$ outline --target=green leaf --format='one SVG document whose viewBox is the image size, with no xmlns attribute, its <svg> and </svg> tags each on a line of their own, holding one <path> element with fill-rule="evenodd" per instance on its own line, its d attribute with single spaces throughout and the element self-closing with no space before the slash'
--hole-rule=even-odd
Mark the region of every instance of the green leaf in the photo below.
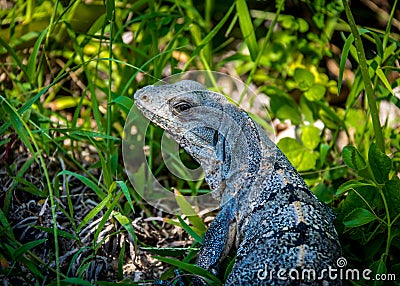
<svg viewBox="0 0 400 286">
<path fill-rule="evenodd" d="M 373 175 L 376 181 L 381 184 L 385 182 L 389 179 L 388 175 L 392 167 L 392 163 L 389 157 L 381 151 L 379 149 L 376 144 L 372 143 L 369 149 L 368 156 L 370 166 L 372 170 Z"/>
<path fill-rule="evenodd" d="M 12 47 L 7 44 L 8 43 L 1 38 L 3 37 L 0 37 L 0 45 L 1 45 L 6 49 L 9 54 L 14 60 L 17 64 L 18 66 L 25 75 L 30 83 L 31 81 L 30 74 L 29 74 L 27 69 L 25 65 L 23 64 L 21 59 L 18 56 Z"/>
<path fill-rule="evenodd" d="M 271 111 L 275 114 L 277 118 L 282 119 L 280 120 L 290 119 L 294 125 L 298 125 L 301 121 L 301 114 L 295 101 L 287 94 L 279 90 L 272 88 L 270 88 L 265 91 L 271 98 L 271 104 L 270 102 Z"/>
<path fill-rule="evenodd" d="M 390 216 L 393 220 L 400 212 L 400 180 L 396 178 L 396 179 L 388 181 L 385 184 L 383 191 L 386 201 L 387 202 L 390 215 Z"/>
<path fill-rule="evenodd" d="M 133 100 L 130 98 L 126 96 L 119 96 L 113 100 L 112 103 L 116 103 L 117 104 L 123 109 L 126 114 L 128 114 L 133 104 Z"/>
<path fill-rule="evenodd" d="M 203 240 L 202 241 L 202 237 L 195 232 L 181 217 L 181 216 L 177 215 L 179 216 L 177 216 L 182 228 L 191 236 L 199 243 L 201 244 Z"/>
<path fill-rule="evenodd" d="M 253 25 L 247 5 L 245 0 L 237 0 L 236 3 L 237 14 L 239 18 L 239 23 L 242 34 L 247 46 L 249 50 L 252 61 L 255 61 L 257 57 L 258 53 L 258 45 Z"/>
<path fill-rule="evenodd" d="M 133 213 L 135 213 L 134 207 L 133 204 L 129 190 L 125 182 L 121 181 L 117 181 L 117 183 L 120 187 Z"/>
<path fill-rule="evenodd" d="M 349 190 L 347 195 L 344 200 L 341 211 L 339 215 L 338 221 L 343 221 L 346 216 L 358 208 L 369 209 L 367 210 L 375 209 L 377 205 L 381 202 L 380 198 L 379 191 L 375 186 L 367 185 L 365 186 L 355 186 Z"/>
<path fill-rule="evenodd" d="M 88 282 L 88 281 L 81 278 L 77 278 L 74 277 L 70 278 L 66 278 L 61 281 L 66 283 L 66 285 L 84 285 L 89 286 L 93 285 L 92 283 Z"/>
<path fill-rule="evenodd" d="M 335 189 L 331 186 L 327 186 L 325 183 L 321 182 L 316 186 L 312 188 L 312 192 L 316 195 L 319 200 L 327 204 L 330 204 L 333 200 L 335 197 Z"/>
<path fill-rule="evenodd" d="M 376 220 L 376 217 L 369 211 L 363 208 L 357 208 L 350 213 L 344 218 L 343 222 L 346 227 L 351 228 L 361 226 L 370 222 Z"/>
<path fill-rule="evenodd" d="M 199 235 L 203 234 L 206 230 L 206 228 L 204 224 L 193 208 L 193 207 L 184 197 L 180 192 L 175 189 L 174 192 L 175 198 L 183 214 L 187 216 L 190 221 L 196 229 L 195 230 Z"/>
<path fill-rule="evenodd" d="M 304 92 L 304 95 L 308 100 L 313 101 L 317 101 L 322 99 L 323 98 L 324 98 L 326 91 L 326 87 L 322 85 L 318 84 L 314 84 L 316 85 L 312 85 L 311 88 Z"/>
<path fill-rule="evenodd" d="M 361 187 L 368 186 L 372 186 L 372 184 L 357 180 L 350 180 L 340 185 L 336 192 L 336 195 L 339 196 L 350 190 L 355 189 Z"/>
<path fill-rule="evenodd" d="M 36 77 L 35 73 L 37 72 L 37 59 L 40 47 L 42 42 L 44 38 L 47 33 L 47 28 L 41 32 L 40 35 L 37 40 L 29 57 L 28 63 L 27 66 L 27 72 L 30 76 L 30 80 L 32 81 L 37 78 Z"/>
<path fill-rule="evenodd" d="M 296 140 L 292 138 L 283 138 L 278 142 L 278 146 L 298 171 L 304 171 L 314 169 L 316 165 L 316 162 L 319 156 L 317 152 L 310 151 L 303 146 Z"/>
<path fill-rule="evenodd" d="M 387 273 L 387 268 L 385 263 L 383 259 L 383 257 L 381 257 L 380 260 L 373 262 L 369 267 L 374 275 L 378 274 L 382 275 Z M 376 279 L 378 280 L 374 280 L 373 284 L 370 284 L 375 286 L 382 285 L 383 285 L 383 282 L 384 281 Z"/>
<path fill-rule="evenodd" d="M 15 250 L 14 255 L 13 253 L 14 258 L 18 259 L 18 257 L 19 257 L 27 252 L 33 248 L 41 244 L 42 244 L 48 240 L 46 239 L 39 239 L 41 240 L 36 240 L 29 242 L 25 244 L 24 244 Z"/>
<path fill-rule="evenodd" d="M 179 260 L 169 258 L 165 257 L 155 256 L 155 258 L 159 260 L 175 266 L 188 272 L 191 273 L 201 276 L 205 281 L 208 285 L 213 285 L 218 286 L 222 285 L 221 281 L 216 277 L 206 270 L 200 267 L 196 266 L 192 264 L 186 263 Z"/>
<path fill-rule="evenodd" d="M 1 103 L 6 103 L 1 105 L 3 106 L 3 107 L 10 117 L 12 126 L 18 135 L 19 137 L 29 150 L 33 156 L 34 154 L 35 156 L 35 152 L 33 147 L 30 141 L 30 135 L 24 120 L 21 115 L 9 101 L 0 95 Z"/>
<path fill-rule="evenodd" d="M 132 240 L 134 241 L 134 245 L 136 245 L 137 241 L 137 238 L 134 229 L 130 220 L 125 216 L 120 213 L 120 212 L 115 211 L 111 214 L 113 214 L 113 218 L 114 216 L 120 224 L 126 229 L 131 236 Z"/>
<path fill-rule="evenodd" d="M 112 197 L 112 193 L 109 193 L 104 199 L 87 214 L 83 219 L 79 225 L 77 229 L 77 232 L 80 232 L 83 227 L 84 226 L 98 214 L 110 201 Z"/>
<path fill-rule="evenodd" d="M 388 91 L 393 95 L 394 95 L 394 92 L 388 80 L 384 74 L 381 68 L 377 68 L 375 71 L 379 78 L 385 86 Z"/>
<path fill-rule="evenodd" d="M 56 234 L 62 237 L 66 238 L 70 240 L 78 240 L 78 238 L 74 235 L 68 232 L 69 231 L 63 231 L 65 230 L 58 229 Z M 33 227 L 44 232 L 46 232 L 50 234 L 54 234 L 54 229 L 52 228 L 39 226 L 35 226 Z"/>
<path fill-rule="evenodd" d="M 340 67 L 338 81 L 338 94 L 340 94 L 341 87 L 342 85 L 344 69 L 345 69 L 345 66 L 350 48 L 354 40 L 354 37 L 351 33 L 347 39 L 346 38 L 345 44 L 343 48 L 341 57 L 340 62 Z"/>
<path fill-rule="evenodd" d="M 192 250 L 196 248 L 189 247 L 191 248 L 184 248 L 164 247 L 163 248 L 157 247 L 147 247 L 141 246 L 140 249 L 146 251 L 147 251 L 153 254 L 164 256 L 173 256 L 177 257 L 185 255 L 187 252 Z"/>
<path fill-rule="evenodd" d="M 106 10 L 107 20 L 109 21 L 113 21 L 114 17 L 115 9 L 115 1 L 113 0 L 106 0 L 105 2 L 106 6 Z"/>
<path fill-rule="evenodd" d="M 118 267 L 117 276 L 118 280 L 122 281 L 124 277 L 123 276 L 124 270 L 123 272 L 124 261 L 126 245 L 126 241 L 124 240 L 122 244 L 122 245 L 118 258 Z"/>
<path fill-rule="evenodd" d="M 321 132 L 317 127 L 313 126 L 306 126 L 302 129 L 301 140 L 304 146 L 310 150 L 313 150 L 319 145 L 321 137 L 320 139 L 320 136 Z"/>
<path fill-rule="evenodd" d="M 364 170 L 367 166 L 367 165 L 364 159 L 356 148 L 350 145 L 343 147 L 342 156 L 343 160 L 347 166 L 357 171 L 362 170 Z"/>
<path fill-rule="evenodd" d="M 191 62 L 209 42 L 217 35 L 219 31 L 224 25 L 229 18 L 232 12 L 235 7 L 235 4 L 233 4 L 224 16 L 213 29 L 213 30 L 206 35 L 206 36 L 196 48 L 191 57 L 186 63 L 183 69 L 184 70 L 186 70 Z M 154 61 L 153 60 L 153 59 L 150 59 L 146 64 Z"/>
<path fill-rule="evenodd" d="M 321 143 L 320 148 L 320 157 L 321 167 L 323 164 L 324 166 L 325 160 L 331 147 L 330 146 L 330 145 L 323 143 Z"/>
<path fill-rule="evenodd" d="M 67 175 L 75 177 L 81 181 L 81 182 L 94 191 L 99 198 L 102 199 L 105 197 L 105 194 L 103 190 L 94 182 L 88 178 L 84 176 L 67 170 L 64 170 L 57 174 L 58 175 L 56 176 Z"/>
<path fill-rule="evenodd" d="M 313 85 L 314 81 L 314 75 L 309 71 L 305 69 L 301 68 L 296 68 L 294 74 L 294 78 L 296 82 L 298 85 L 299 89 L 304 91 L 307 90 Z"/>
</svg>

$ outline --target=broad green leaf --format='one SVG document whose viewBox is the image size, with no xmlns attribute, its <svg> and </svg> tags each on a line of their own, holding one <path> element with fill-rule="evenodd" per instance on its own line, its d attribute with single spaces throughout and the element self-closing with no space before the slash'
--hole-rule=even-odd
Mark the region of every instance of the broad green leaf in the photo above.
<svg viewBox="0 0 400 286">
<path fill-rule="evenodd" d="M 312 188 L 312 192 L 316 195 L 319 200 L 327 204 L 330 204 L 333 200 L 335 196 L 335 189 L 331 186 L 326 185 L 325 183 L 321 182 L 316 186 Z"/>
<path fill-rule="evenodd" d="M 117 104 L 123 109 L 126 114 L 128 114 L 133 104 L 133 100 L 130 98 L 126 96 L 119 96 L 113 100 L 112 103 L 116 103 Z"/>
<path fill-rule="evenodd" d="M 317 127 L 313 126 L 304 126 L 306 127 L 302 128 L 301 140 L 304 146 L 310 150 L 313 150 L 319 145 L 321 137 L 320 139 L 320 136 L 321 132 Z"/>
<path fill-rule="evenodd" d="M 400 214 L 400 180 L 396 178 L 396 179 L 391 180 L 386 182 L 383 191 L 388 207 L 391 218 L 393 219 L 398 215 Z"/>
<path fill-rule="evenodd" d="M 303 171 L 310 170 L 315 168 L 318 157 L 319 157 L 318 152 L 314 152 L 307 149 L 303 146 L 296 140 L 292 138 L 283 138 L 278 142 L 278 146 L 298 171 Z"/>
<path fill-rule="evenodd" d="M 299 89 L 304 91 L 307 90 L 313 85 L 314 81 L 314 75 L 309 71 L 305 69 L 301 68 L 296 68 L 294 72 L 294 79 L 298 85 Z"/>
<path fill-rule="evenodd" d="M 368 156 L 369 164 L 372 170 L 373 175 L 377 182 L 381 184 L 385 182 L 389 179 L 388 176 L 390 171 L 392 167 L 392 163 L 389 157 L 381 151 L 379 149 L 376 144 L 372 143 L 369 149 Z"/>
<path fill-rule="evenodd" d="M 242 34 L 245 41 L 249 50 L 251 58 L 254 62 L 256 60 L 258 53 L 258 45 L 254 29 L 252 19 L 251 21 L 249 10 L 245 0 L 237 0 L 236 3 L 237 14 L 239 18 L 239 23 Z"/>
<path fill-rule="evenodd" d="M 385 263 L 383 259 L 383 257 L 382 257 L 377 261 L 373 262 L 369 267 L 372 271 L 371 276 L 374 277 L 374 275 L 378 274 L 382 275 L 387 273 L 387 268 Z M 383 280 L 375 279 L 371 285 L 377 286 L 384 285 L 383 282 Z"/>
<path fill-rule="evenodd" d="M 330 145 L 323 143 L 321 143 L 320 148 L 320 157 L 321 167 L 324 164 L 328 153 L 331 147 L 330 146 Z"/>
<path fill-rule="evenodd" d="M 336 195 L 339 196 L 352 189 L 353 189 L 366 186 L 373 186 L 369 183 L 363 182 L 364 181 L 354 180 L 350 180 L 340 185 L 336 192 Z"/>
<path fill-rule="evenodd" d="M 361 226 L 370 222 L 376 220 L 376 217 L 369 211 L 363 208 L 359 208 L 355 209 L 344 218 L 343 222 L 345 226 L 349 228 Z"/>
<path fill-rule="evenodd" d="M 308 100 L 313 101 L 317 101 L 322 99 L 323 98 L 324 98 L 326 91 L 326 87 L 322 85 L 318 84 L 314 84 L 316 85 L 312 85 L 311 88 L 304 92 L 304 95 Z"/>
<path fill-rule="evenodd" d="M 294 125 L 298 125 L 301 121 L 301 114 L 295 101 L 288 95 L 281 91 L 276 90 L 271 88 L 266 90 L 266 92 L 271 98 L 270 106 L 271 110 L 276 116 L 278 118 L 282 120 L 290 119 Z"/>
<path fill-rule="evenodd" d="M 370 208 L 375 209 L 377 205 L 379 205 L 381 201 L 378 189 L 375 186 L 367 185 L 365 186 L 355 186 L 347 191 L 349 192 L 344 199 L 343 206 L 342 204 L 342 209 L 339 215 L 340 216 L 339 221 L 343 221 L 345 217 L 356 209 L 361 208 L 370 210 Z"/>
<path fill-rule="evenodd" d="M 367 165 L 364 159 L 359 152 L 354 146 L 348 145 L 343 148 L 342 155 L 343 160 L 347 166 L 357 171 L 365 169 Z"/>
</svg>

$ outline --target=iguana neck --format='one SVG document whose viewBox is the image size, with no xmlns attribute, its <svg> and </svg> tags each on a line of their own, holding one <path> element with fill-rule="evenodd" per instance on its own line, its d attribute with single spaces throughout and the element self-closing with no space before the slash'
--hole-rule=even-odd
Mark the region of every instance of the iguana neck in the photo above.
<svg viewBox="0 0 400 286">
<path fill-rule="evenodd" d="M 265 154 L 266 150 L 274 149 L 272 143 L 258 125 L 249 117 L 247 113 L 230 104 L 223 106 L 222 111 L 223 116 L 219 120 L 219 125 L 213 136 L 212 142 L 200 152 L 192 149 L 188 151 L 201 165 L 205 172 L 205 178 L 211 189 L 215 197 L 220 199 L 221 205 L 232 198 L 237 197 L 241 190 L 250 189 L 254 182 L 253 178 L 265 170 L 266 162 Z"/>
</svg>

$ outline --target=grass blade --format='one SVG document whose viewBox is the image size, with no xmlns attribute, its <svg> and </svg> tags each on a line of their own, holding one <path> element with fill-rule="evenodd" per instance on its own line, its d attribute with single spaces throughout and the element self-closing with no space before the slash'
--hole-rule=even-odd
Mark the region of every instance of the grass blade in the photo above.
<svg viewBox="0 0 400 286">
<path fill-rule="evenodd" d="M 32 85 L 33 84 L 33 80 L 36 79 L 37 67 L 37 63 L 36 65 L 37 58 L 41 44 L 43 40 L 46 35 L 47 31 L 47 29 L 46 29 L 40 33 L 39 37 L 35 43 L 33 50 L 30 56 L 29 57 L 27 67 L 27 73 L 29 74 Z"/>
<path fill-rule="evenodd" d="M 201 276 L 208 284 L 209 285 L 222 285 L 221 281 L 216 277 L 210 273 L 206 270 L 197 266 L 174 259 L 163 257 L 155 256 L 155 258 L 159 260 L 175 266 L 184 270 L 191 273 Z"/>
<path fill-rule="evenodd" d="M 346 40 L 343 48 L 341 57 L 340 62 L 340 67 L 338 79 L 338 95 L 340 94 L 341 86 L 342 86 L 343 76 L 344 71 L 346 62 L 350 48 L 354 40 L 354 37 L 351 33 L 348 38 Z"/>
<path fill-rule="evenodd" d="M 57 176 L 68 175 L 75 177 L 88 187 L 93 190 L 100 199 L 104 199 L 105 195 L 104 191 L 94 182 L 88 178 L 84 176 L 67 170 L 63 170 L 57 174 Z"/>
<path fill-rule="evenodd" d="M 110 193 L 95 207 L 86 215 L 79 225 L 77 229 L 78 232 L 80 232 L 84 226 L 98 214 L 110 201 L 112 197 L 112 194 Z"/>
<path fill-rule="evenodd" d="M 258 53 L 258 45 L 253 25 L 251 19 L 248 7 L 245 0 L 237 0 L 236 2 L 236 6 L 237 14 L 239 18 L 239 23 L 243 37 L 246 43 L 250 53 L 251 58 L 254 62 L 256 60 Z"/>
</svg>

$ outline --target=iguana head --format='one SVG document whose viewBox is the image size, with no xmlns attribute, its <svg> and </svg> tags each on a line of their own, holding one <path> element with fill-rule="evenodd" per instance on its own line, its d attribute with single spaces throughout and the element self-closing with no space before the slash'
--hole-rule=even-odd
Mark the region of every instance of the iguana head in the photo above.
<svg viewBox="0 0 400 286">
<path fill-rule="evenodd" d="M 212 189 L 217 191 L 221 186 L 222 182 L 229 172 L 231 161 L 231 149 L 227 140 L 229 129 L 238 130 L 238 128 L 228 128 L 237 123 L 224 112 L 224 106 L 231 105 L 223 95 L 209 91 L 198 82 L 188 80 L 184 80 L 176 83 L 156 86 L 148 86 L 137 91 L 134 96 L 135 104 L 145 117 L 162 128 L 168 133 L 195 159 L 200 163 L 206 174 L 206 179 Z"/>
<path fill-rule="evenodd" d="M 262 133 L 259 126 L 242 110 L 230 102 L 221 94 L 210 91 L 197 82 L 185 80 L 176 83 L 157 86 L 148 86 L 136 92 L 134 96 L 135 104 L 148 119 L 162 128 L 174 138 L 185 150 L 189 154 L 200 163 L 205 173 L 205 179 L 218 198 L 223 192 L 228 201 L 230 195 L 227 191 L 223 191 L 225 184 L 242 184 L 239 177 L 250 176 L 257 174 L 260 168 L 262 156 L 262 142 L 267 142 L 267 138 L 261 139 Z M 229 189 L 233 191 L 239 188 L 232 185 Z"/>
<path fill-rule="evenodd" d="M 218 141 L 218 131 L 221 126 L 223 115 L 222 109 L 227 100 L 220 94 L 211 92 L 206 89 L 198 82 L 188 80 L 184 80 L 176 83 L 157 86 L 148 86 L 137 91 L 134 96 L 135 104 L 148 119 L 161 127 L 168 133 L 195 158 L 198 158 L 201 152 L 207 151 L 199 149 L 212 149 Z"/>
</svg>

